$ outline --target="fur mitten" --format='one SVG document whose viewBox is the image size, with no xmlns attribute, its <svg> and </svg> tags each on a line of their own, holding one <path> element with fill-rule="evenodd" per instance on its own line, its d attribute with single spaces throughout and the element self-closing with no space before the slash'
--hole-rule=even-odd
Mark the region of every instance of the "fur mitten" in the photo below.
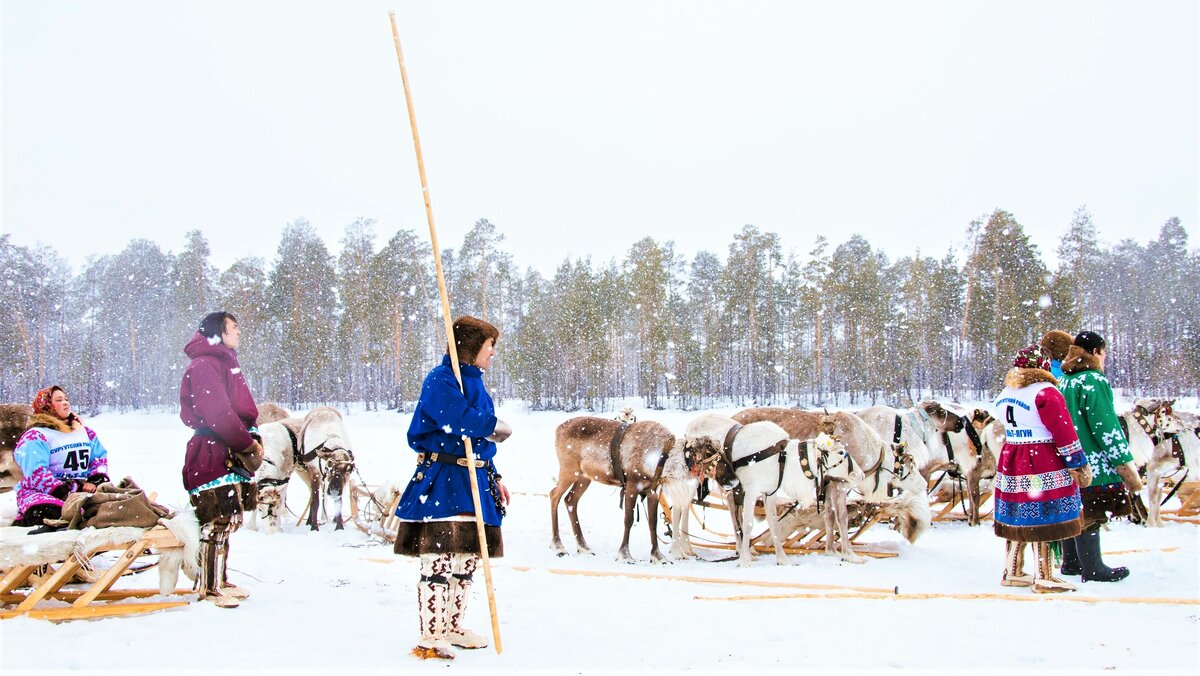
<svg viewBox="0 0 1200 676">
<path fill-rule="evenodd" d="M 1086 488 L 1091 484 L 1093 476 L 1090 465 L 1086 465 L 1082 467 L 1074 469 L 1068 469 L 1073 479 L 1079 488 Z"/>
<path fill-rule="evenodd" d="M 511 426 L 502 420 L 498 419 L 493 433 L 486 438 L 497 443 L 501 443 L 511 436 L 513 430 Z"/>
<path fill-rule="evenodd" d="M 1116 467 L 1116 472 L 1121 478 L 1126 488 L 1132 493 L 1138 493 L 1143 489 L 1143 484 L 1135 466 L 1130 462 Z"/>
</svg>

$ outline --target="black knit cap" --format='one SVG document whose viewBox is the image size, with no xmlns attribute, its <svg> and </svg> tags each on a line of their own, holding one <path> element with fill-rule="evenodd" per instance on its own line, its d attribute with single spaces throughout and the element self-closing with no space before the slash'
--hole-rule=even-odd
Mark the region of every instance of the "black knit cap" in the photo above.
<svg viewBox="0 0 1200 676">
<path fill-rule="evenodd" d="M 1094 353 L 1101 348 L 1106 346 L 1105 340 L 1100 334 L 1090 331 L 1082 331 L 1075 336 L 1074 345 L 1079 347 L 1090 353 Z"/>
<path fill-rule="evenodd" d="M 199 333 L 207 338 L 218 337 L 224 334 L 226 319 L 232 320 L 236 325 L 238 319 L 228 312 L 221 311 L 210 313 L 203 318 L 198 328 Z"/>
</svg>

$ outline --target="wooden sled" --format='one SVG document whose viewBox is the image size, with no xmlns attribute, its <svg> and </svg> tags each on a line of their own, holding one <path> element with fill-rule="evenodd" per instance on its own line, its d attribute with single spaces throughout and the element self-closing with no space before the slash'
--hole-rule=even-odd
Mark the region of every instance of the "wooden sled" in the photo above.
<svg viewBox="0 0 1200 676">
<path fill-rule="evenodd" d="M 929 496 L 931 501 L 930 507 L 932 513 L 931 522 L 940 522 L 969 521 L 968 512 L 969 504 L 963 491 L 954 490 L 949 500 L 934 501 L 934 495 Z M 995 505 L 990 502 L 993 496 L 993 491 L 985 491 L 981 496 L 979 518 L 981 522 L 992 518 Z"/>
<path fill-rule="evenodd" d="M 155 551 L 183 547 L 175 535 L 165 527 L 160 526 L 148 530 L 128 529 L 130 536 L 119 541 L 94 547 L 85 552 L 72 554 L 64 559 L 26 565 L 17 565 L 6 571 L 0 579 L 0 600 L 6 605 L 15 605 L 14 609 L 0 611 L 0 619 L 26 617 L 56 621 L 110 617 L 143 613 L 187 605 L 189 601 L 177 600 L 140 603 L 118 603 L 126 599 L 160 595 L 157 589 L 122 590 L 112 591 L 111 587 L 137 560 Z M 120 555 L 110 568 L 99 573 L 86 589 L 70 591 L 62 589 L 78 572 L 85 569 L 91 556 L 103 551 L 121 551 Z M 67 607 L 38 607 L 45 601 L 70 601 Z M 28 592 L 17 591 L 23 587 L 30 587 Z M 177 590 L 177 594 L 190 592 Z"/>
<path fill-rule="evenodd" d="M 720 521 L 727 527 L 732 528 L 727 506 L 710 496 L 702 502 L 696 501 L 690 504 L 689 540 L 693 547 L 716 550 L 737 551 L 736 537 L 733 533 L 722 531 L 713 521 Z M 857 540 L 879 521 L 875 509 L 863 509 L 863 502 L 849 503 L 851 527 L 854 531 L 850 537 L 851 549 L 857 554 L 874 558 L 889 558 L 898 556 L 898 547 L 883 543 L 862 543 Z M 783 548 L 786 554 L 805 554 L 824 553 L 827 534 L 822 526 L 800 524 L 792 529 L 786 526 L 788 515 L 785 507 L 782 513 L 781 528 L 786 534 Z M 762 530 L 752 537 L 751 544 L 752 551 L 763 554 L 774 554 L 774 546 L 770 541 L 770 533 L 766 523 L 761 523 Z M 665 495 L 659 494 L 659 500 L 666 519 L 666 523 L 670 523 L 670 508 Z M 710 509 L 720 510 L 721 516 L 715 519 L 698 511 Z M 754 505 L 759 518 L 765 517 L 761 502 Z"/>
<path fill-rule="evenodd" d="M 1177 509 L 1169 510 L 1163 510 L 1159 513 L 1164 518 L 1180 521 L 1194 521 L 1193 517 L 1200 517 L 1200 481 L 1186 481 L 1179 485 L 1174 497 L 1178 498 L 1180 505 Z M 1175 489 L 1176 484 L 1168 479 L 1163 481 L 1164 496 Z"/>
<path fill-rule="evenodd" d="M 394 544 L 399 525 L 399 519 L 395 515 L 400 496 L 396 495 L 386 504 L 380 503 L 374 495 L 376 487 L 356 483 L 352 477 L 349 481 L 350 503 L 350 520 L 363 532 Z"/>
</svg>

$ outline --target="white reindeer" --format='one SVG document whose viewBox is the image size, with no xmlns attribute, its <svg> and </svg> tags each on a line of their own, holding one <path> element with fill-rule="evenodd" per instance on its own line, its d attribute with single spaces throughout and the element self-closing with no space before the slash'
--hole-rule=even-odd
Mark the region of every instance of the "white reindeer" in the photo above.
<svg viewBox="0 0 1200 676">
<path fill-rule="evenodd" d="M 1146 525 L 1152 527 L 1163 527 L 1165 523 L 1161 516 L 1162 488 L 1162 478 L 1175 473 L 1185 467 L 1197 467 L 1197 460 L 1200 456 L 1200 440 L 1196 436 L 1194 424 L 1185 423 L 1172 409 L 1173 400 L 1139 399 L 1135 401 L 1134 409 L 1121 415 L 1128 429 L 1129 447 L 1136 467 L 1145 471 L 1146 479 Z"/>
</svg>

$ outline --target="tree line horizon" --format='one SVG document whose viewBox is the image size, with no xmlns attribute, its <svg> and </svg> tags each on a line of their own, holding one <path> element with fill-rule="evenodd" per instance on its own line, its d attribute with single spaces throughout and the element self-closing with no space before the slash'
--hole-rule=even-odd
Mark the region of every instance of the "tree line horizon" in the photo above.
<svg viewBox="0 0 1200 676">
<path fill-rule="evenodd" d="M 816 407 L 835 403 L 909 405 L 926 394 L 954 400 L 991 398 L 1016 352 L 1051 329 L 1099 331 L 1111 346 L 1107 370 L 1114 386 L 1144 396 L 1196 394 L 1200 384 L 1200 282 L 1196 279 L 1197 257 L 1178 218 L 1168 219 L 1145 246 L 1129 238 L 1111 245 L 1100 242 L 1087 207 L 1080 207 L 1057 247 L 1058 268 L 1050 270 L 1014 215 L 1000 208 L 963 226 L 963 239 L 936 258 L 916 252 L 892 260 L 858 234 L 835 246 L 818 234 L 806 256 L 785 253 L 778 235 L 748 224 L 734 234 L 723 257 L 705 250 L 687 260 L 670 242 L 645 237 L 631 245 L 623 258 L 595 264 L 589 257 L 562 260 L 552 276 L 519 266 L 503 248 L 504 235 L 486 219 L 477 220 L 458 248 L 442 251 L 443 264 L 454 313 L 480 316 L 500 327 L 499 357 L 487 379 L 496 399 L 521 399 L 535 410 L 600 410 L 611 401 L 641 396 L 648 408 L 700 409 L 722 403 Z M 292 406 L 322 403 L 411 410 L 426 373 L 446 351 L 430 245 L 413 230 L 399 229 L 378 247 L 373 220 L 364 218 L 347 225 L 335 256 L 304 218 L 285 226 L 273 261 L 244 256 L 222 271 L 211 264 L 208 242 L 199 230 L 188 231 L 178 255 L 139 238 L 116 254 L 89 258 L 76 275 L 51 245 L 19 246 L 0 235 L 0 258 L 6 278 L 0 288 L 7 330 L 0 339 L 0 401 L 28 402 L 39 387 L 60 383 L 80 406 L 123 410 L 175 405 L 185 356 L 181 350 L 206 312 L 223 309 L 236 315 L 243 335 L 239 359 L 256 398 Z"/>
</svg>

